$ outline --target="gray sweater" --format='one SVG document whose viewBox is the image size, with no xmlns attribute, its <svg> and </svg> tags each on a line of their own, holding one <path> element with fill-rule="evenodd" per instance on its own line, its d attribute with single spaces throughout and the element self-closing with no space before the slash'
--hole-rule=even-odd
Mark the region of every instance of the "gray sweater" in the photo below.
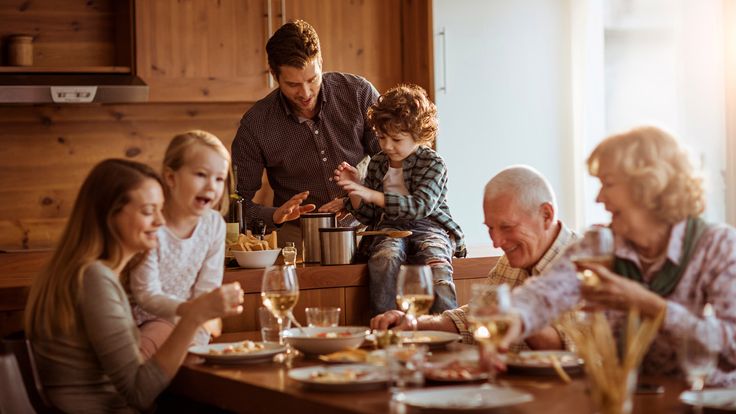
<svg viewBox="0 0 736 414">
<path fill-rule="evenodd" d="M 128 299 L 116 273 L 100 262 L 95 262 L 86 269 L 83 280 L 83 288 L 77 307 L 77 321 L 73 335 L 33 339 L 33 345 L 41 378 L 51 400 L 57 407 L 66 412 L 134 412 L 148 408 L 170 380 L 152 360 L 144 361 L 138 349 L 139 341 L 138 329 L 133 319 Z"/>
</svg>

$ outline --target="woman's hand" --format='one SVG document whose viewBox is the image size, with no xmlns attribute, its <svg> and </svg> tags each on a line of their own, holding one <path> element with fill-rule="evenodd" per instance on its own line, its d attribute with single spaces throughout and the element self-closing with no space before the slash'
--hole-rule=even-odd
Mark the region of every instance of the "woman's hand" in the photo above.
<svg viewBox="0 0 736 414">
<path fill-rule="evenodd" d="M 583 298 L 592 305 L 619 310 L 628 310 L 632 308 L 636 308 L 645 316 L 652 318 L 656 317 L 666 306 L 665 299 L 647 289 L 639 283 L 625 278 L 614 273 L 602 265 L 590 263 L 582 263 L 578 265 L 579 269 L 593 271 L 599 278 L 598 283 L 588 284 L 581 284 L 581 293 Z"/>
<path fill-rule="evenodd" d="M 309 190 L 295 195 L 275 210 L 272 217 L 275 224 L 279 224 L 299 218 L 301 214 L 309 212 L 316 208 L 315 204 L 300 205 L 305 201 L 309 194 Z"/>
<path fill-rule="evenodd" d="M 224 285 L 208 293 L 199 296 L 189 301 L 189 305 L 186 309 L 186 313 L 181 316 L 184 317 L 194 318 L 200 325 L 211 319 L 239 314 L 243 312 L 244 293 L 239 283 L 235 282 L 230 284 Z"/>
</svg>

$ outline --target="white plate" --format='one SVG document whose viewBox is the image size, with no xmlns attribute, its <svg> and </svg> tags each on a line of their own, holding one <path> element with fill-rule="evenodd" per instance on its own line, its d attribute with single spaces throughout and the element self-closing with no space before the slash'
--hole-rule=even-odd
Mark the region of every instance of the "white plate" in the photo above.
<svg viewBox="0 0 736 414">
<path fill-rule="evenodd" d="M 702 392 L 700 405 L 705 408 L 711 408 L 721 410 L 736 411 L 736 389 L 707 389 Z M 679 398 L 683 403 L 694 406 L 698 405 L 698 392 L 690 391 L 684 391 Z"/>
<path fill-rule="evenodd" d="M 461 340 L 461 336 L 458 334 L 441 331 L 419 331 L 415 332 L 411 331 L 402 331 L 397 333 L 404 344 L 413 344 L 422 345 L 422 344 L 430 346 L 431 348 L 443 346 Z"/>
<path fill-rule="evenodd" d="M 289 370 L 288 377 L 300 383 L 306 387 L 314 390 L 329 391 L 361 391 L 381 388 L 386 386 L 388 380 L 385 368 L 364 364 L 352 364 L 346 365 L 316 366 Z M 358 379 L 350 380 L 341 380 L 341 376 L 345 375 L 347 371 L 363 373 Z M 331 380 L 323 380 L 313 377 L 313 373 L 322 372 L 334 377 Z"/>
<path fill-rule="evenodd" d="M 512 388 L 503 388 L 486 385 L 479 386 L 463 386 L 441 387 L 405 392 L 397 396 L 397 400 L 401 401 L 407 405 L 427 409 L 458 410 L 486 410 L 492 408 L 520 404 L 534 400 L 532 395 Z"/>
<path fill-rule="evenodd" d="M 285 341 L 299 350 L 307 354 L 328 354 L 342 350 L 358 348 L 363 342 L 368 331 L 368 327 L 347 327 L 315 327 L 293 328 L 285 330 L 283 336 Z"/>
<path fill-rule="evenodd" d="M 267 362 L 272 360 L 273 356 L 286 350 L 285 346 L 274 343 L 256 342 L 263 344 L 264 348 L 260 350 L 246 353 L 220 354 L 211 354 L 210 350 L 221 351 L 229 346 L 235 347 L 243 342 L 223 343 L 219 343 L 189 347 L 189 352 L 193 354 L 204 358 L 208 362 L 222 364 L 233 364 L 254 363 Z"/>
<path fill-rule="evenodd" d="M 567 368 L 580 367 L 583 362 L 575 353 L 564 351 L 521 351 L 518 356 L 510 355 L 506 355 L 506 363 L 509 367 L 530 368 L 554 368 L 550 358 L 556 357 L 563 368 Z"/>
</svg>

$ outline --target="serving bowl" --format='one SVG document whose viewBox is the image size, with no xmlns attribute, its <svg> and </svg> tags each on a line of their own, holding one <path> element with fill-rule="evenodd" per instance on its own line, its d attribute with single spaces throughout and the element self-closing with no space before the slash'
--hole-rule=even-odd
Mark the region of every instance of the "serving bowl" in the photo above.
<svg viewBox="0 0 736 414">
<path fill-rule="evenodd" d="M 347 349 L 355 349 L 361 345 L 369 331 L 369 327 L 351 326 L 344 326 L 342 327 L 315 327 L 293 328 L 285 330 L 283 334 L 284 340 L 295 348 L 307 354 L 327 354 Z"/>
<path fill-rule="evenodd" d="M 250 251 L 230 251 L 235 257 L 240 267 L 247 268 L 264 268 L 273 265 L 278 257 L 281 249 L 270 249 L 272 250 Z"/>
</svg>

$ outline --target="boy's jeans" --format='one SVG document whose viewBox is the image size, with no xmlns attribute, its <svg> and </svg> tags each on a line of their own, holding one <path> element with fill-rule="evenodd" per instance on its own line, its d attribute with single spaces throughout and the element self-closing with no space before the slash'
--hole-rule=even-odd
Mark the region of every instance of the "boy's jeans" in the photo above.
<svg viewBox="0 0 736 414">
<path fill-rule="evenodd" d="M 371 316 L 396 308 L 396 284 L 400 265 L 407 263 L 407 255 L 411 264 L 426 264 L 431 267 L 433 275 L 433 286 L 435 299 L 429 313 L 439 313 L 445 310 L 458 308 L 455 287 L 452 277 L 452 258 L 455 248 L 455 243 L 449 236 L 446 231 L 433 221 L 424 219 L 403 224 L 387 223 L 381 225 L 379 229 L 411 230 L 413 234 L 406 238 L 395 238 L 376 236 L 371 246 L 371 255 L 368 261 L 369 277 L 370 304 Z"/>
</svg>

